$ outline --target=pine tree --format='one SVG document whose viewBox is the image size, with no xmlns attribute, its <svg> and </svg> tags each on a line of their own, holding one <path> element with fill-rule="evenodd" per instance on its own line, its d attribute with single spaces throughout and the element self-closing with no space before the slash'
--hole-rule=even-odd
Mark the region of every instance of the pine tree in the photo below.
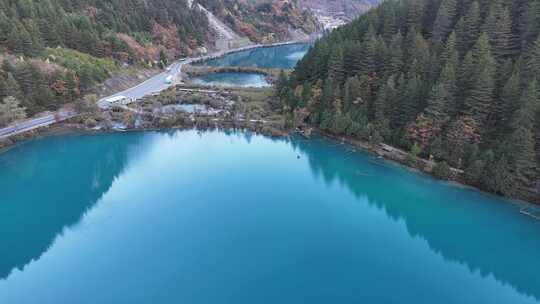
<svg viewBox="0 0 540 304">
<path fill-rule="evenodd" d="M 533 80 L 529 82 L 526 90 L 524 90 L 520 99 L 519 104 L 519 109 L 514 113 L 511 125 L 511 128 L 516 129 L 520 127 L 532 130 L 535 125 L 535 116 L 537 112 L 540 107 L 539 101 L 540 101 L 538 94 L 538 88 L 536 80 Z"/>
<path fill-rule="evenodd" d="M 419 97 L 421 93 L 421 82 L 419 76 L 412 70 L 407 76 L 406 82 L 403 93 L 402 97 L 400 100 L 399 118 L 396 122 L 398 126 L 404 127 L 408 123 L 413 120 L 414 120 L 419 111 L 420 107 L 419 101 Z"/>
<path fill-rule="evenodd" d="M 374 121 L 379 122 L 385 120 L 387 113 L 387 97 L 386 93 L 387 89 L 387 85 L 383 84 L 380 88 L 377 94 L 377 96 L 373 104 Z"/>
<path fill-rule="evenodd" d="M 397 23 L 395 11 L 392 6 L 386 6 L 384 12 L 384 21 L 381 32 L 382 32 L 382 36 L 388 44 L 390 42 L 394 35 L 398 30 L 397 27 Z"/>
<path fill-rule="evenodd" d="M 516 47 L 510 44 L 516 42 L 513 38 L 512 23 L 509 10 L 501 6 L 497 1 L 492 5 L 490 13 L 486 20 L 484 27 L 484 32 L 488 34 L 494 57 L 500 62 L 509 56 L 513 54 L 513 51 Z"/>
<path fill-rule="evenodd" d="M 8 73 L 6 78 L 4 95 L 6 96 L 10 96 L 14 97 L 19 100 L 22 98 L 22 92 L 18 82 L 17 81 L 11 73 Z"/>
<path fill-rule="evenodd" d="M 381 75 L 382 76 L 386 69 L 385 68 L 387 65 L 387 61 L 386 63 L 387 58 L 388 48 L 386 43 L 382 36 L 378 36 L 377 39 L 376 47 L 375 64 L 375 76 Z"/>
<path fill-rule="evenodd" d="M 521 45 L 522 49 L 526 49 L 537 37 L 539 32 L 540 20 L 540 1 L 534 0 L 536 1 L 529 1 L 525 6 L 523 13 L 520 17 L 520 24 L 519 28 L 521 35 Z"/>
<path fill-rule="evenodd" d="M 7 46 L 12 52 L 17 53 L 22 53 L 24 50 L 23 38 L 19 32 L 17 27 L 13 26 L 7 36 L 6 43 Z"/>
<path fill-rule="evenodd" d="M 402 32 L 409 34 L 411 32 L 415 33 L 417 31 L 421 31 L 422 17 L 424 10 L 424 4 L 423 0 L 406 0 L 407 10 L 406 22 L 405 25 L 406 27 L 402 29 Z"/>
<path fill-rule="evenodd" d="M 362 48 L 360 43 L 356 42 L 349 42 L 345 45 L 344 54 L 344 65 L 346 68 L 347 73 L 347 77 L 355 76 L 356 75 L 361 74 L 362 68 Z"/>
<path fill-rule="evenodd" d="M 331 54 L 328 64 L 328 77 L 332 80 L 335 85 L 339 85 L 343 83 L 345 79 L 346 72 L 343 63 L 343 51 L 341 47 L 337 47 Z"/>
<path fill-rule="evenodd" d="M 459 55 L 457 51 L 456 33 L 452 32 L 448 38 L 446 42 L 444 50 L 442 54 L 441 55 L 441 63 L 444 64 L 450 64 L 454 69 L 458 66 L 459 62 Z"/>
<path fill-rule="evenodd" d="M 470 92 L 472 87 L 472 81 L 475 73 L 474 68 L 475 70 L 474 60 L 472 51 L 469 51 L 463 59 L 459 68 L 458 75 L 458 79 L 457 84 L 460 90 L 456 96 L 461 100 L 466 100 L 470 96 Z M 463 105 L 459 104 L 459 109 L 463 109 Z"/>
<path fill-rule="evenodd" d="M 510 169 L 513 180 L 521 192 L 527 192 L 531 186 L 537 175 L 536 168 L 535 140 L 532 131 L 520 125 L 511 135 L 507 145 L 512 147 L 509 157 Z"/>
<path fill-rule="evenodd" d="M 311 98 L 312 96 L 312 87 L 311 83 L 305 81 L 302 87 L 302 93 L 301 97 L 300 102 L 298 105 L 299 108 L 305 107 Z"/>
<path fill-rule="evenodd" d="M 495 66 L 495 61 L 491 55 L 491 51 L 487 35 L 483 33 L 475 46 L 474 53 L 474 72 L 472 80 L 472 87 L 469 95 L 465 102 L 465 114 L 475 119 L 480 127 L 485 123 L 492 109 L 494 100 L 495 74 L 494 68 Z"/>
<path fill-rule="evenodd" d="M 480 16 L 479 5 L 476 1 L 471 4 L 468 10 L 466 15 L 459 21 L 456 29 L 457 43 L 459 52 L 462 56 L 466 54 L 476 42 L 479 36 L 480 32 Z"/>
<path fill-rule="evenodd" d="M 26 112 L 24 107 L 21 107 L 19 101 L 12 96 L 4 97 L 0 105 L 0 126 L 5 126 L 15 121 L 26 118 Z"/>
<path fill-rule="evenodd" d="M 498 126 L 500 132 L 505 132 L 509 126 L 510 119 L 519 107 L 519 103 L 521 91 L 520 86 L 520 75 L 519 71 L 515 71 L 508 80 L 504 86 L 502 90 L 501 95 L 498 101 L 498 109 L 496 117 L 496 123 Z"/>
<path fill-rule="evenodd" d="M 447 101 L 445 111 L 446 115 L 452 116 L 458 111 L 459 105 L 456 101 L 458 96 L 457 81 L 457 72 L 459 64 L 459 57 L 456 49 L 455 38 L 455 33 L 452 33 L 449 37 L 446 44 L 444 51 L 441 55 L 443 67 L 438 78 L 437 84 L 443 85 L 447 95 Z"/>
<path fill-rule="evenodd" d="M 422 36 L 421 34 L 417 33 L 414 38 L 412 46 L 409 53 L 408 60 L 411 64 L 411 69 L 415 71 L 420 77 L 424 77 L 428 75 L 430 70 L 433 68 L 430 64 L 431 55 L 428 43 Z"/>
<path fill-rule="evenodd" d="M 361 84 L 357 77 L 350 77 L 346 82 L 344 89 L 344 107 L 346 110 L 350 109 L 353 105 L 357 104 L 360 102 L 360 98 Z"/>
<path fill-rule="evenodd" d="M 450 163 L 458 167 L 462 168 L 464 164 L 463 159 L 467 145 L 476 145 L 481 142 L 479 126 L 475 119 L 469 116 L 461 116 L 450 124 L 449 129 L 446 133 L 446 143 L 448 159 Z"/>
<path fill-rule="evenodd" d="M 321 100 L 323 105 L 325 108 L 330 106 L 333 102 L 334 92 L 334 87 L 333 82 L 331 78 L 328 78 L 324 83 L 323 87 L 322 96 Z"/>
<path fill-rule="evenodd" d="M 448 120 L 450 116 L 448 112 L 452 99 L 444 84 L 445 83 L 439 83 L 433 87 L 432 91 L 428 100 L 428 105 L 425 111 L 427 115 L 437 123 L 437 125 L 441 126 Z"/>
<path fill-rule="evenodd" d="M 444 42 L 446 38 L 452 31 L 455 21 L 457 14 L 457 0 L 442 0 L 436 17 L 432 35 L 434 41 Z"/>
<path fill-rule="evenodd" d="M 486 171 L 483 177 L 483 183 L 487 189 L 500 194 L 507 195 L 511 195 L 513 191 L 514 187 L 514 183 L 512 179 L 508 162 L 506 155 L 503 155 L 487 166 L 486 167 Z"/>
<path fill-rule="evenodd" d="M 385 60 L 387 64 L 385 66 L 385 76 L 388 77 L 398 74 L 402 72 L 403 62 L 403 54 L 402 50 L 403 38 L 400 31 L 394 35 L 390 44 L 387 54 L 388 58 Z"/>
<path fill-rule="evenodd" d="M 289 79 L 285 71 L 281 70 L 276 83 L 275 88 L 275 96 L 283 100 L 286 96 L 289 82 Z"/>
<path fill-rule="evenodd" d="M 536 116 L 539 106 L 539 101 L 537 85 L 535 79 L 529 82 L 527 89 L 524 92 L 520 101 L 521 107 L 516 112 L 511 123 L 512 132 L 509 137 L 507 145 L 511 149 L 508 149 L 509 161 L 513 179 L 522 192 L 530 188 L 537 175 L 536 155 L 535 148 L 536 146 L 535 135 L 533 131 L 536 125 Z"/>
<path fill-rule="evenodd" d="M 525 75 L 527 79 L 534 79 L 532 78 L 540 79 L 540 33 L 531 47 L 529 53 L 526 67 L 527 73 L 526 75 Z"/>
<path fill-rule="evenodd" d="M 377 65 L 377 40 L 373 34 L 369 34 L 362 44 L 362 56 L 360 60 L 361 73 L 370 74 L 376 71 Z"/>
</svg>

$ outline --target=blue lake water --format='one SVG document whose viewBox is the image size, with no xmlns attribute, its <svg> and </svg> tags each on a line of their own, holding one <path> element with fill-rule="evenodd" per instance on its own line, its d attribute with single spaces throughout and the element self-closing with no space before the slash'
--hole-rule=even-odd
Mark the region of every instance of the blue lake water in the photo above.
<svg viewBox="0 0 540 304">
<path fill-rule="evenodd" d="M 310 46 L 309 44 L 290 44 L 292 45 L 287 45 L 272 47 L 260 48 L 229 54 L 223 57 L 206 61 L 203 64 L 211 66 L 235 66 L 269 68 L 292 69 L 296 64 L 307 52 Z"/>
<path fill-rule="evenodd" d="M 540 222 L 519 214 L 517 207 L 499 198 L 432 179 L 325 139 L 274 139 L 242 132 L 198 131 L 176 131 L 51 137 L 26 143 L 0 155 L 0 303 L 293 303 L 540 303 Z"/>
<path fill-rule="evenodd" d="M 221 73 L 213 73 L 204 75 L 190 79 L 194 84 L 201 85 L 213 86 L 228 87 L 253 87 L 258 88 L 267 87 L 271 85 L 266 79 L 265 75 L 253 73 L 248 73 L 225 72 Z"/>
</svg>

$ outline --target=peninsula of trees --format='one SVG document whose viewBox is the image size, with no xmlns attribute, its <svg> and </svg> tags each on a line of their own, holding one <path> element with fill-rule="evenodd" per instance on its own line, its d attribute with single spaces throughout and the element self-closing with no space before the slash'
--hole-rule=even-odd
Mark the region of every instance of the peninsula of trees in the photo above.
<svg viewBox="0 0 540 304">
<path fill-rule="evenodd" d="M 539 98 L 540 62 L 540 0 L 387 0 L 355 21 L 334 31 L 316 43 L 296 68 L 290 78 L 282 77 L 277 88 L 285 107 L 297 121 L 305 121 L 337 135 L 346 135 L 377 143 L 383 142 L 409 150 L 426 158 L 433 158 L 442 167 L 452 166 L 464 170 L 467 183 L 503 195 L 536 200 L 540 199 L 540 105 Z"/>
</svg>

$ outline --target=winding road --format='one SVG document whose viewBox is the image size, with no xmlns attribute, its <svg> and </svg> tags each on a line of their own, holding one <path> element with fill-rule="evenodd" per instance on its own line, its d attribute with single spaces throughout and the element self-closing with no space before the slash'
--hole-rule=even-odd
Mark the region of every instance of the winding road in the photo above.
<svg viewBox="0 0 540 304">
<path fill-rule="evenodd" d="M 59 110 L 58 112 L 51 114 L 46 115 L 41 117 L 29 119 L 24 121 L 18 122 L 10 126 L 0 129 L 0 139 L 15 135 L 22 133 L 41 127 L 47 126 L 58 122 L 63 121 L 76 116 L 76 113 L 73 111 Z"/>
<path fill-rule="evenodd" d="M 264 47 L 269 47 L 299 43 L 304 41 L 291 41 L 264 45 L 260 44 L 255 44 L 240 48 L 217 52 L 209 55 L 185 59 L 176 62 L 169 66 L 167 70 L 154 76 L 143 82 L 133 87 L 123 91 L 101 99 L 98 102 L 98 106 L 102 109 L 107 109 L 110 105 L 108 99 L 118 96 L 124 96 L 136 100 L 148 95 L 162 91 L 173 85 L 182 81 L 182 67 L 187 64 L 224 56 L 228 54 L 257 48 Z M 29 131 L 41 127 L 47 126 L 76 116 L 76 112 L 62 109 L 57 112 L 39 117 L 26 120 L 15 123 L 7 127 L 0 129 L 0 139 Z M 172 83 L 167 83 L 167 77 L 172 76 Z"/>
<path fill-rule="evenodd" d="M 264 47 L 272 47 L 297 43 L 301 43 L 304 41 L 290 41 L 286 42 L 283 42 L 271 44 L 255 44 L 239 48 L 216 52 L 208 55 L 183 59 L 174 63 L 165 71 L 133 87 L 118 93 L 103 98 L 98 101 L 98 106 L 102 109 L 107 109 L 111 104 L 106 100 L 119 96 L 123 96 L 127 98 L 136 100 L 148 95 L 159 92 L 168 88 L 176 83 L 182 82 L 182 68 L 184 65 L 207 60 L 224 56 L 228 54 Z M 167 83 L 166 80 L 170 75 L 173 79 L 172 83 Z"/>
<path fill-rule="evenodd" d="M 133 87 L 123 91 L 107 97 L 103 98 L 98 101 L 98 106 L 102 109 L 107 109 L 111 104 L 106 100 L 119 96 L 124 96 L 131 99 L 138 99 L 150 94 L 154 93 L 159 92 L 171 86 L 173 83 L 167 83 L 166 79 L 170 76 L 177 81 L 181 81 L 181 69 L 184 64 L 190 60 L 182 60 L 173 64 L 165 71 L 156 75 L 141 83 Z"/>
</svg>

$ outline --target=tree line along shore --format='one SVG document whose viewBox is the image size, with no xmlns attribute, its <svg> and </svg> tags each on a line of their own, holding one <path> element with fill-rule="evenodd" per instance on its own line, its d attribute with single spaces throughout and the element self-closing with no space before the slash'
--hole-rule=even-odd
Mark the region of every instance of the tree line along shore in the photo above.
<svg viewBox="0 0 540 304">
<path fill-rule="evenodd" d="M 540 201 L 540 104 L 539 99 L 540 59 L 540 1 L 495 0 L 491 1 L 456 0 L 403 0 L 384 2 L 355 21 L 334 31 L 316 43 L 312 49 L 299 63 L 290 77 L 282 77 L 277 84 L 280 97 L 288 110 L 289 122 L 313 126 L 338 136 L 342 135 L 374 143 L 386 143 L 428 160 L 432 160 L 443 167 L 453 167 L 464 171 L 464 179 L 466 183 L 497 194 L 536 201 Z"/>
</svg>

